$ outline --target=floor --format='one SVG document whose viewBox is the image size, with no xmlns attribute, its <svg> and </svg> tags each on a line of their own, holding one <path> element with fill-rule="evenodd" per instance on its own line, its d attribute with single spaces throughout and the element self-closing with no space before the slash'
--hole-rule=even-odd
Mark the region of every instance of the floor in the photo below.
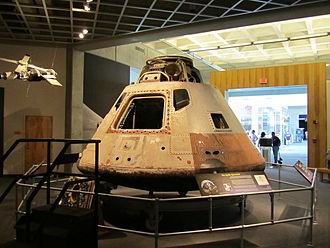
<svg viewBox="0 0 330 248">
<path fill-rule="evenodd" d="M 156 243 L 154 237 L 126 232 L 100 228 L 98 234 L 98 247 L 120 248 L 124 247 L 137 248 L 142 247 L 195 248 L 270 247 L 287 247 L 298 248 L 310 247 L 310 220 L 302 220 L 279 224 L 256 227 L 245 229 L 243 235 L 244 244 L 240 238 L 243 233 L 239 230 L 177 235 L 162 237 Z M 191 203 L 178 203 L 172 205 L 177 211 L 165 211 L 162 215 L 159 228 L 161 233 L 170 232 L 177 232 L 189 230 L 208 229 L 208 213 L 205 208 L 191 208 Z M 330 183 L 316 181 L 316 205 L 313 226 L 312 247 L 330 247 L 330 218 L 329 214 L 330 196 Z M 274 200 L 274 216 L 276 220 L 305 216 L 309 214 L 310 200 L 310 192 L 300 191 L 293 193 L 286 193 L 276 194 Z M 15 240 L 15 192 L 12 192 L 0 206 L 0 247 L 29 247 Z M 117 227 L 130 228 L 143 231 L 148 227 L 145 223 L 145 219 L 136 218 L 135 212 L 142 207 L 132 202 L 124 202 L 118 209 L 104 212 L 105 225 L 110 221 Z M 250 224 L 261 222 L 266 222 L 270 219 L 271 207 L 269 194 L 248 197 L 244 211 L 244 224 Z M 241 211 L 237 205 L 220 205 L 222 206 L 213 210 L 213 227 L 221 227 L 241 224 Z M 280 170 L 281 180 L 309 186 L 308 182 L 292 167 L 267 167 L 265 171 L 266 177 L 277 179 Z M 294 149 L 295 143 L 282 148 L 284 160 L 294 162 L 299 159 L 299 153 L 303 156 L 301 144 L 297 144 L 297 149 Z M 113 195 L 140 196 L 144 194 L 147 198 L 147 192 L 120 187 L 112 191 Z M 4 188 L 9 182 L 11 178 L 7 176 L 0 179 L 0 192 L 3 192 Z M 283 189 L 286 185 L 273 182 L 271 187 L 275 190 L 279 188 Z M 189 192 L 187 196 L 198 196 L 199 192 Z M 157 197 L 169 197 L 164 192 Z M 106 201 L 103 201 L 103 209 L 107 209 Z"/>
</svg>

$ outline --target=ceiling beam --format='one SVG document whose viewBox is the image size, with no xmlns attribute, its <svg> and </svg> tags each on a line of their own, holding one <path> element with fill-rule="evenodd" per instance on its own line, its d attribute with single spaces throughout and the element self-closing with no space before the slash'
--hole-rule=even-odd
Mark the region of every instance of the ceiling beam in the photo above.
<svg viewBox="0 0 330 248">
<path fill-rule="evenodd" d="M 0 21 L 2 21 L 6 29 L 10 35 L 12 39 L 15 39 L 15 37 L 13 33 L 2 16 L 2 14 L 0 14 Z"/>
<path fill-rule="evenodd" d="M 52 41 L 54 41 L 54 37 L 51 24 L 48 12 L 47 7 L 45 0 L 42 0 L 43 9 L 46 17 L 49 29 L 51 36 Z"/>
<path fill-rule="evenodd" d="M 91 39 L 94 39 L 95 30 L 97 25 L 97 21 L 99 13 L 100 1 L 101 0 L 97 0 L 96 10 L 95 11 L 94 15 L 94 19 L 92 31 L 91 33 L 92 33 L 91 37 L 92 35 Z"/>
<path fill-rule="evenodd" d="M 154 0 L 147 11 L 144 16 L 140 22 L 140 23 L 136 29 L 135 32 L 138 32 L 143 24 L 145 20 L 146 20 L 152 9 L 156 3 L 157 0 Z"/>
<path fill-rule="evenodd" d="M 128 0 L 125 0 L 125 2 L 123 6 L 122 7 L 121 12 L 117 20 L 117 22 L 114 29 L 112 33 L 112 36 L 115 36 L 117 30 L 119 26 L 120 22 L 122 18 L 128 3 Z"/>
<path fill-rule="evenodd" d="M 186 0 L 182 0 L 177 6 L 175 9 L 168 17 L 161 26 L 161 28 L 165 27 L 165 26 L 172 18 L 175 14 L 177 14 L 178 11 L 181 7 L 185 1 Z"/>
<path fill-rule="evenodd" d="M 35 40 L 35 38 L 32 32 L 28 22 L 21 7 L 19 2 L 17 1 L 19 0 L 15 0 L 16 6 L 17 7 L 22 19 L 23 19 L 26 26 L 28 30 L 31 35 L 32 39 Z"/>
<path fill-rule="evenodd" d="M 202 7 L 200 11 L 196 14 L 193 16 L 193 18 L 188 22 L 191 23 L 202 14 L 203 11 L 209 7 L 209 5 L 210 5 L 212 4 L 214 0 L 212 0 L 210 1 Z"/>
</svg>

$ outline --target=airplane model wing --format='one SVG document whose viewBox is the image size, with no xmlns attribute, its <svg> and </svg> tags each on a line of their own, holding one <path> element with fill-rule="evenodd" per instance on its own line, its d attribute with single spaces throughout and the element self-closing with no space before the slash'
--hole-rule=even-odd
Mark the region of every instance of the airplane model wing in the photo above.
<svg viewBox="0 0 330 248">
<path fill-rule="evenodd" d="M 35 69 L 42 72 L 48 72 L 46 71 L 50 69 L 41 68 L 43 67 L 36 66 L 32 64 L 28 64 L 28 67 L 31 68 Z"/>
<path fill-rule="evenodd" d="M 62 84 L 58 82 L 54 76 L 55 75 L 41 75 L 46 81 L 55 86 L 62 86 Z"/>
<path fill-rule="evenodd" d="M 17 64 L 19 63 L 15 60 L 4 58 L 0 58 L 0 60 L 5 62 Z"/>
<path fill-rule="evenodd" d="M 6 62 L 16 64 L 18 65 L 14 71 L 14 72 L 19 73 L 21 73 L 27 71 L 27 68 L 28 62 L 30 58 L 30 56 L 29 55 L 25 55 L 22 59 L 18 61 L 10 59 L 2 58 L 0 58 L 0 60 Z"/>
</svg>

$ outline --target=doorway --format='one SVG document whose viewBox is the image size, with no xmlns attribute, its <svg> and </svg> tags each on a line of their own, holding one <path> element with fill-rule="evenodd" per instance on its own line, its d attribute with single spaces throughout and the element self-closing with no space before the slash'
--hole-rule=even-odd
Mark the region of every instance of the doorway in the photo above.
<svg viewBox="0 0 330 248">
<path fill-rule="evenodd" d="M 25 136 L 27 139 L 34 138 L 38 139 L 41 138 L 52 138 L 53 132 L 53 116 L 25 116 Z M 24 172 L 28 171 L 32 165 L 47 163 L 47 142 L 27 142 L 25 145 L 25 163 Z"/>
<path fill-rule="evenodd" d="M 226 93 L 226 97 L 228 102 L 247 133 L 250 133 L 253 129 L 259 137 L 261 132 L 265 132 L 267 137 L 271 137 L 271 132 L 275 132 L 277 136 L 281 139 L 281 143 L 280 154 L 283 159 L 283 163 L 293 165 L 299 160 L 307 165 L 307 155 L 308 145 L 306 137 L 304 135 L 307 131 L 307 124 L 301 129 L 301 119 L 304 115 L 304 121 L 307 120 L 307 86 L 302 86 L 271 87 L 263 88 L 229 89 Z M 303 135 L 300 137 L 300 131 Z"/>
</svg>

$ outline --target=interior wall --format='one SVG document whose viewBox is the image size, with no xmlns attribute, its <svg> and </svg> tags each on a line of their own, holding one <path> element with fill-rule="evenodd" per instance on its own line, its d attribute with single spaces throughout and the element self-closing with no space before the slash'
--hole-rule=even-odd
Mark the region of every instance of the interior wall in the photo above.
<svg viewBox="0 0 330 248">
<path fill-rule="evenodd" d="M 54 138 L 63 138 L 65 126 L 65 106 L 66 76 L 66 49 L 35 46 L 24 46 L 0 44 L 0 56 L 4 58 L 19 60 L 26 54 L 31 55 L 31 63 L 37 66 L 48 68 L 53 68 L 58 74 L 58 79 L 64 87 L 53 86 L 43 80 L 39 82 L 27 82 L 20 80 L 0 80 L 0 86 L 4 88 L 4 152 L 12 145 L 14 141 L 21 138 L 25 138 L 25 115 L 53 116 L 53 126 L 54 124 L 53 135 Z M 20 145 L 15 150 L 13 154 L 6 161 L 4 170 L 4 174 L 11 173 L 22 173 L 24 166 L 24 146 Z M 17 65 L 0 61 L 0 72 L 11 71 L 15 70 Z"/>
<path fill-rule="evenodd" d="M 87 52 L 107 59 L 109 59 L 126 65 L 140 69 L 145 65 L 146 60 L 155 57 L 163 55 L 156 51 L 148 48 L 142 44 L 131 44 L 127 45 L 117 46 L 95 50 Z"/>
<path fill-rule="evenodd" d="M 124 64 L 120 63 L 97 56 L 90 54 L 85 54 L 84 65 L 84 96 L 83 100 L 85 105 L 86 105 L 100 116 L 104 118 L 123 90 L 129 83 L 130 77 L 130 67 Z"/>
<path fill-rule="evenodd" d="M 147 59 L 153 58 L 159 56 L 176 55 L 181 52 L 173 50 L 173 54 L 163 54 L 141 43 L 136 44 L 131 44 L 112 47 L 94 50 L 87 52 L 107 59 L 109 59 L 140 69 L 145 65 Z M 214 70 L 210 67 L 205 70 L 205 64 L 198 61 L 194 60 L 194 66 L 199 69 L 204 83 L 210 83 L 210 70 Z M 188 56 L 182 55 L 186 57 Z"/>
<path fill-rule="evenodd" d="M 327 122 L 329 118 L 327 110 L 327 103 L 329 95 L 327 97 L 327 85 L 326 81 L 327 75 L 325 63 L 321 62 L 322 63 L 301 64 L 297 65 L 257 68 L 236 70 L 217 72 L 211 72 L 211 83 L 217 87 L 223 94 L 227 89 L 242 88 L 270 87 L 300 85 L 307 85 L 308 103 L 308 166 L 313 167 L 326 167 L 326 155 L 328 143 L 327 139 L 328 135 L 327 130 L 328 125 Z M 260 82 L 261 78 L 267 78 L 267 83 L 260 84 Z"/>
<path fill-rule="evenodd" d="M 92 138 L 98 126 L 115 102 L 123 90 L 130 82 L 130 67 L 121 63 L 91 54 L 86 53 L 84 57 L 84 81 L 83 100 L 84 104 L 83 109 L 83 138 L 88 140 Z"/>
</svg>

